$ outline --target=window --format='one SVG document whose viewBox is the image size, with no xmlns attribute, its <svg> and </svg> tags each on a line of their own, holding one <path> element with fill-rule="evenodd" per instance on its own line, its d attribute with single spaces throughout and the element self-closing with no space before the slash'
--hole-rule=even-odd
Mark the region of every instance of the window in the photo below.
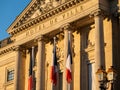
<svg viewBox="0 0 120 90">
<path fill-rule="evenodd" d="M 7 82 L 10 81 L 14 79 L 14 69 L 9 69 L 11 70 L 7 70 Z"/>
<path fill-rule="evenodd" d="M 88 84 L 89 90 L 96 90 L 96 88 L 95 84 L 96 86 L 95 81 L 96 83 L 95 74 L 95 63 L 89 63 L 88 66 L 88 79 L 89 77 L 88 82 L 89 80 Z"/>
</svg>

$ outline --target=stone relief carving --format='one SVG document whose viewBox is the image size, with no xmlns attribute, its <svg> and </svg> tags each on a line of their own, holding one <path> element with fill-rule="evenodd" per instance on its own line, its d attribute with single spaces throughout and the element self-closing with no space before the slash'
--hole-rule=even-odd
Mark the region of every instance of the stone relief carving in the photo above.
<svg viewBox="0 0 120 90">
<path fill-rule="evenodd" d="M 57 51 L 58 64 L 59 71 L 62 71 L 64 66 L 64 52 L 63 43 L 64 45 L 63 37 L 63 33 L 59 33 L 61 34 L 56 35 L 57 39 L 56 48 L 57 46 L 56 53 Z"/>
<path fill-rule="evenodd" d="M 93 44 L 89 39 L 88 42 L 88 48 L 89 48 L 94 46 L 94 42 Z"/>
<path fill-rule="evenodd" d="M 59 5 L 60 4 L 60 0 L 52 0 L 54 1 L 50 0 L 43 0 L 41 1 L 40 2 L 40 10 L 43 14 L 44 13 Z"/>
<path fill-rule="evenodd" d="M 62 48 L 57 48 L 57 52 L 58 64 L 59 70 L 62 71 L 64 66 L 64 61 L 63 63 L 64 59 L 64 52 Z"/>
</svg>

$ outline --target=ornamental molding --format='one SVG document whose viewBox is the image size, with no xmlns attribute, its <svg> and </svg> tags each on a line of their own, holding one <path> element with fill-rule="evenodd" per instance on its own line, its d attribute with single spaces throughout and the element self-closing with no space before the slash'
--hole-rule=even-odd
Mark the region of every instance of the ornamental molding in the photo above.
<svg viewBox="0 0 120 90">
<path fill-rule="evenodd" d="M 105 17 L 109 15 L 109 12 L 104 11 L 106 10 L 99 9 L 95 9 L 97 10 L 92 11 L 89 16 L 92 17 L 100 16 Z"/>
<path fill-rule="evenodd" d="M 44 37 L 46 36 L 41 35 L 37 37 L 33 40 L 36 42 L 37 41 L 44 41 Z"/>
<path fill-rule="evenodd" d="M 32 0 L 31 3 L 27 6 L 28 7 L 24 9 L 22 13 L 18 16 L 17 16 L 15 21 L 13 23 L 8 29 L 8 30 L 6 31 L 11 32 L 11 29 L 13 32 L 12 28 L 13 29 L 24 23 L 24 21 L 32 15 L 36 10 L 39 3 L 38 4 L 37 0 Z"/>
<path fill-rule="evenodd" d="M 1 55 L 5 54 L 14 50 L 14 46 L 10 47 L 0 51 L 0 55 Z"/>
<path fill-rule="evenodd" d="M 23 53 L 25 53 L 25 51 L 26 49 L 22 47 L 21 48 L 18 44 L 18 46 L 13 46 L 5 48 L 5 50 L 3 47 L 3 50 L 0 50 L 0 55 L 3 55 L 12 51 L 19 51 Z"/>
<path fill-rule="evenodd" d="M 71 1 L 67 1 L 67 2 L 60 5 L 55 8 L 52 9 L 47 12 L 44 13 L 39 16 L 28 21 L 28 22 L 22 23 L 22 19 L 22 17 L 25 21 L 25 18 L 28 18 L 25 16 L 29 15 L 29 11 L 28 13 L 29 9 L 27 12 L 26 10 L 26 14 L 25 12 L 23 17 L 18 16 L 20 17 L 18 18 L 21 18 L 19 21 L 20 22 L 23 24 L 17 25 L 16 23 L 17 27 L 16 25 L 15 27 L 14 24 L 11 26 L 14 26 L 14 27 L 13 28 L 9 28 L 8 31 L 8 33 L 12 35 L 12 36 L 30 27 L 36 24 L 49 18 L 57 14 L 58 14 L 63 11 L 79 3 L 81 1 L 79 0 L 69 0 Z M 37 5 L 39 3 L 35 2 L 34 1 L 34 5 L 30 7 L 30 11 L 32 14 L 34 12 L 36 8 L 38 8 Z M 31 12 L 32 10 L 33 12 Z"/>
</svg>

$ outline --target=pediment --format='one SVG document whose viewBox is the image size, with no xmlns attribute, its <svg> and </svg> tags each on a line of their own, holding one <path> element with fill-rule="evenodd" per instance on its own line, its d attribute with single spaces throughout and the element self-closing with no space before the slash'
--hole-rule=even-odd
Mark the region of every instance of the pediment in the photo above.
<svg viewBox="0 0 120 90">
<path fill-rule="evenodd" d="M 11 32 L 16 28 L 20 26 L 26 22 L 27 21 L 31 19 L 32 15 L 33 15 L 37 12 L 35 11 L 39 12 L 37 11 L 38 5 L 38 4 L 37 0 L 32 0 L 28 5 L 22 12 L 21 14 L 20 12 L 20 16 L 19 14 L 14 21 L 8 29 L 7 31 L 10 35 L 10 31 Z"/>
<path fill-rule="evenodd" d="M 50 0 L 40 0 L 42 1 L 36 0 L 32 0 L 29 4 L 23 11 L 15 20 L 8 29 L 7 31 L 10 35 L 11 33 L 11 32 L 15 30 L 17 28 L 21 26 L 31 20 L 45 13 L 55 7 L 59 5 L 61 3 L 59 1 L 61 0 L 51 2 Z"/>
<path fill-rule="evenodd" d="M 41 15 L 42 14 L 40 10 L 39 9 L 37 10 L 33 13 L 33 16 L 32 14 L 30 18 L 28 18 L 28 21 L 31 19 L 35 18 Z"/>
</svg>

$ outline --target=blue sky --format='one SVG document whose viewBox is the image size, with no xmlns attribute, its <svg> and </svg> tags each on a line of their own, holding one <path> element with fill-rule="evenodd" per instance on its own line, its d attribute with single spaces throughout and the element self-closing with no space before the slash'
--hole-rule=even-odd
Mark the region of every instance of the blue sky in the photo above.
<svg viewBox="0 0 120 90">
<path fill-rule="evenodd" d="M 9 37 L 9 36 L 6 30 L 8 29 L 8 28 L 19 14 L 23 11 L 25 7 L 29 4 L 31 0 L 0 0 L 0 40 L 2 40 L 8 37 Z"/>
</svg>

